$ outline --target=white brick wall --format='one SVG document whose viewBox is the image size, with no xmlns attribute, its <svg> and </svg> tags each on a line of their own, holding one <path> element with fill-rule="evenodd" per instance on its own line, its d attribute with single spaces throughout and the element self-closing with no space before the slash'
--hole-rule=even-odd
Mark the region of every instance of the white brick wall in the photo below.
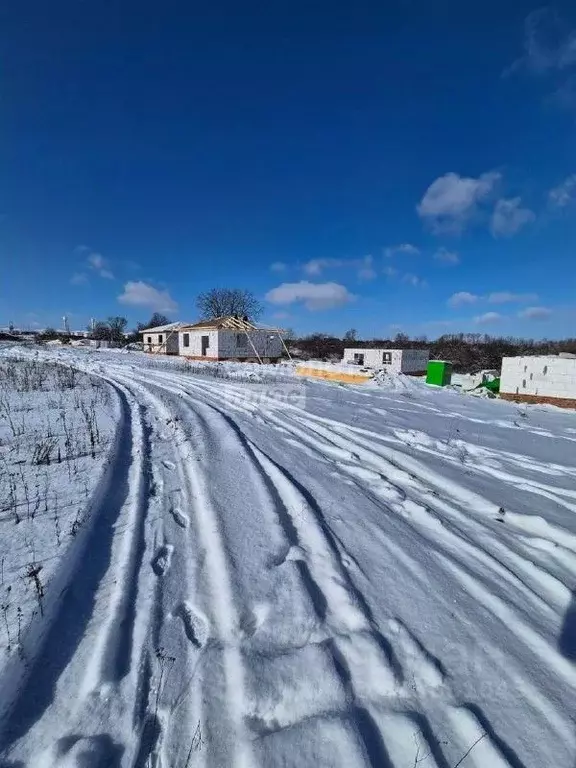
<svg viewBox="0 0 576 768">
<path fill-rule="evenodd" d="M 143 334 L 143 339 L 144 351 L 149 352 L 154 352 L 164 354 L 168 353 L 177 354 L 177 348 L 178 344 L 177 339 L 177 333 L 171 333 L 169 330 L 162 333 L 149 333 L 145 331 Z"/>
<path fill-rule="evenodd" d="M 343 362 L 354 364 L 354 354 L 364 354 L 364 366 L 373 368 L 389 370 L 394 373 L 408 373 L 425 372 L 429 356 L 428 350 L 407 349 L 403 350 L 393 349 L 362 349 L 346 348 L 344 351 Z M 391 355 L 391 363 L 387 364 L 383 363 L 383 355 L 386 353 Z"/>
<path fill-rule="evenodd" d="M 244 332 L 238 332 L 230 330 L 219 330 L 218 344 L 219 356 L 223 358 L 229 357 L 234 358 L 255 358 L 255 349 L 260 357 L 273 358 L 281 357 L 283 349 L 282 343 L 277 333 L 265 330 L 257 330 L 249 332 L 250 341 Z"/>
<path fill-rule="evenodd" d="M 206 359 L 218 357 L 218 331 L 200 330 L 179 331 L 179 355 L 194 357 L 202 357 L 202 347 L 201 342 L 202 336 L 209 336 L 209 345 L 206 351 Z M 184 335 L 189 334 L 189 347 L 184 347 Z"/>
<path fill-rule="evenodd" d="M 282 343 L 278 335 L 265 330 L 250 331 L 251 345 L 245 333 L 228 330 L 184 330 L 179 332 L 179 354 L 192 357 L 202 357 L 201 337 L 209 336 L 209 346 L 206 353 L 206 358 L 256 358 L 253 344 L 261 358 L 280 358 L 283 350 Z M 184 334 L 189 334 L 189 347 L 184 346 Z"/>
<path fill-rule="evenodd" d="M 532 356 L 530 357 L 515 357 L 503 358 L 500 391 L 506 394 L 520 394 L 544 397 L 554 397 L 570 399 L 576 399 L 576 359 L 564 358 L 553 356 Z"/>
</svg>

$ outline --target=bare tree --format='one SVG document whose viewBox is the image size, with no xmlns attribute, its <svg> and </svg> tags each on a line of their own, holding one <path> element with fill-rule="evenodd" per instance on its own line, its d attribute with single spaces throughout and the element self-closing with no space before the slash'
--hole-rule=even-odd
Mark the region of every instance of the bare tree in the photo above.
<svg viewBox="0 0 576 768">
<path fill-rule="evenodd" d="M 108 317 L 107 324 L 110 329 L 110 338 L 114 341 L 122 341 L 126 330 L 127 322 L 126 318 L 120 316 Z"/>
<path fill-rule="evenodd" d="M 346 342 L 355 342 L 357 338 L 357 333 L 356 329 L 352 328 L 351 327 L 344 335 L 343 340 Z"/>
<path fill-rule="evenodd" d="M 113 317 L 109 317 L 107 321 L 97 321 L 94 326 L 91 332 L 92 339 L 114 341 L 124 341 L 124 334 L 127 324 L 126 318 L 118 316 Z"/>
<path fill-rule="evenodd" d="M 209 319 L 222 316 L 235 315 L 252 319 L 257 319 L 263 310 L 262 304 L 250 291 L 242 289 L 211 289 L 200 294 L 197 298 L 196 304 L 202 319 Z"/>
<path fill-rule="evenodd" d="M 170 324 L 171 321 L 164 315 L 155 311 L 148 323 L 138 323 L 137 327 L 139 331 L 140 330 L 145 330 L 151 328 L 158 327 Z"/>
</svg>

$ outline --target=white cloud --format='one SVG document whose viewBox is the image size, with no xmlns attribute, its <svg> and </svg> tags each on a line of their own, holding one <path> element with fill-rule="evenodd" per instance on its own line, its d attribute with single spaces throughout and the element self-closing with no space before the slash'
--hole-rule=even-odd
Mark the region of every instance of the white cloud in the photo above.
<svg viewBox="0 0 576 768">
<path fill-rule="evenodd" d="M 358 271 L 357 276 L 360 281 L 369 281 L 374 279 L 377 277 L 377 273 L 374 268 L 373 263 L 373 258 L 371 255 L 367 255 L 360 262 Z"/>
<path fill-rule="evenodd" d="M 518 317 L 525 319 L 545 320 L 549 318 L 552 314 L 552 310 L 546 307 L 540 306 L 534 306 L 532 307 L 528 307 L 518 313 Z"/>
<path fill-rule="evenodd" d="M 499 313 L 493 312 L 487 312 L 474 318 L 474 322 L 477 324 L 487 324 L 494 323 L 498 322 L 504 318 Z"/>
<path fill-rule="evenodd" d="M 74 273 L 70 279 L 70 283 L 73 285 L 83 285 L 88 283 L 88 278 L 86 274 L 82 273 Z"/>
<path fill-rule="evenodd" d="M 452 172 L 438 178 L 429 186 L 417 208 L 418 215 L 437 232 L 461 232 L 472 218 L 476 215 L 480 203 L 488 197 L 501 177 L 499 173 L 493 171 L 483 174 L 478 178 L 464 177 Z"/>
<path fill-rule="evenodd" d="M 448 299 L 448 305 L 452 307 L 457 307 L 465 305 L 472 304 L 478 301 L 479 296 L 466 291 L 462 291 L 454 294 Z"/>
<path fill-rule="evenodd" d="M 487 297 L 487 301 L 494 304 L 513 303 L 532 302 L 538 300 L 538 295 L 534 293 L 515 293 L 507 291 L 503 291 L 499 292 L 492 292 Z"/>
<path fill-rule="evenodd" d="M 271 316 L 275 319 L 280 320 L 288 319 L 291 317 L 289 313 L 284 311 L 280 311 L 275 313 Z"/>
<path fill-rule="evenodd" d="M 391 266 L 388 265 L 383 268 L 383 272 L 386 276 L 390 278 L 394 277 L 398 274 L 398 270 L 395 268 Z"/>
<path fill-rule="evenodd" d="M 549 203 L 552 207 L 561 208 L 565 207 L 576 200 L 576 174 L 567 177 L 561 184 L 549 191 L 548 196 Z"/>
<path fill-rule="evenodd" d="M 534 221 L 536 217 L 534 213 L 530 209 L 521 207 L 521 198 L 518 197 L 510 199 L 501 199 L 497 201 L 492 217 L 490 226 L 491 232 L 494 237 L 509 237 L 513 235 L 526 225 Z"/>
<path fill-rule="evenodd" d="M 101 277 L 107 279 L 114 279 L 114 276 L 108 267 L 108 262 L 100 253 L 92 252 L 85 246 L 79 246 L 75 249 L 77 253 L 85 254 L 89 253 L 86 260 L 89 268 L 95 272 Z"/>
<path fill-rule="evenodd" d="M 146 307 L 154 311 L 172 313 L 178 311 L 178 305 L 170 295 L 168 291 L 156 289 L 151 285 L 142 281 L 128 281 L 124 286 L 124 292 L 118 298 L 118 302 L 131 306 L 142 307 Z"/>
<path fill-rule="evenodd" d="M 390 258 L 397 254 L 417 255 L 421 252 L 417 247 L 409 243 L 405 243 L 398 245 L 389 247 L 385 249 L 385 255 Z"/>
<path fill-rule="evenodd" d="M 274 262 L 270 265 L 270 270 L 274 272 L 281 272 L 285 271 L 287 267 L 286 263 L 278 261 Z"/>
<path fill-rule="evenodd" d="M 412 273 L 407 273 L 402 276 L 402 281 L 410 284 L 415 287 L 425 287 L 427 284 L 425 280 L 416 275 Z"/>
<path fill-rule="evenodd" d="M 548 7 L 544 7 L 532 12 L 526 17 L 524 25 L 524 44 L 525 54 L 508 68 L 504 74 L 509 74 L 518 70 L 525 68 L 537 74 L 542 74 L 551 70 L 563 70 L 576 64 L 576 31 L 568 28 L 555 11 Z"/>
<path fill-rule="evenodd" d="M 303 269 L 306 274 L 311 277 L 317 277 L 321 275 L 324 270 L 334 268 L 353 268 L 357 270 L 357 275 L 358 279 L 363 281 L 375 279 L 377 274 L 373 266 L 373 258 L 371 254 L 361 258 L 346 259 L 340 258 L 319 258 L 310 260 L 303 265 Z"/>
<path fill-rule="evenodd" d="M 101 254 L 93 252 L 89 255 L 87 259 L 88 263 L 93 269 L 98 270 L 104 268 L 105 264 L 104 258 Z"/>
<path fill-rule="evenodd" d="M 265 297 L 270 303 L 281 305 L 289 305 L 301 301 L 308 310 L 315 311 L 343 305 L 354 300 L 355 296 L 349 292 L 345 286 L 334 282 L 318 283 L 312 283 L 308 281 L 302 281 L 295 283 L 284 283 L 268 292 Z"/>
<path fill-rule="evenodd" d="M 303 269 L 306 274 L 310 276 L 319 276 L 325 268 L 335 268 L 344 266 L 347 264 L 346 260 L 331 258 L 320 258 L 316 259 L 313 259 L 307 262 L 303 265 Z"/>
<path fill-rule="evenodd" d="M 444 264 L 449 265 L 456 265 L 460 263 L 460 259 L 458 253 L 454 251 L 449 250 L 444 247 L 440 247 L 434 254 L 434 259 Z"/>
</svg>

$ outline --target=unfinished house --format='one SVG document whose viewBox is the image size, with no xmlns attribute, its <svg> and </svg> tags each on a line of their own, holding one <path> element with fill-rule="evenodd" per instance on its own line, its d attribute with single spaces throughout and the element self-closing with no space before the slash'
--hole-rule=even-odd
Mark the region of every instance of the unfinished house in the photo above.
<svg viewBox="0 0 576 768">
<path fill-rule="evenodd" d="M 178 330 L 179 355 L 192 359 L 220 361 L 225 360 L 259 362 L 277 362 L 282 355 L 284 347 L 281 329 L 258 326 L 245 319 L 232 316 L 225 316 L 203 321 L 190 325 L 183 325 Z"/>
<path fill-rule="evenodd" d="M 176 322 L 165 325 L 146 329 L 141 332 L 143 339 L 143 348 L 145 352 L 162 354 L 179 355 L 179 346 L 178 329 L 187 324 L 182 322 Z"/>
<path fill-rule="evenodd" d="M 504 357 L 502 361 L 502 367 L 500 385 L 500 396 L 505 399 L 521 402 L 547 403 L 569 408 L 576 408 L 576 356 L 565 353 L 559 355 Z"/>
<path fill-rule="evenodd" d="M 385 369 L 393 373 L 416 374 L 425 373 L 429 357 L 429 350 L 415 349 L 347 348 L 344 350 L 343 363 L 352 364 L 375 369 Z"/>
</svg>

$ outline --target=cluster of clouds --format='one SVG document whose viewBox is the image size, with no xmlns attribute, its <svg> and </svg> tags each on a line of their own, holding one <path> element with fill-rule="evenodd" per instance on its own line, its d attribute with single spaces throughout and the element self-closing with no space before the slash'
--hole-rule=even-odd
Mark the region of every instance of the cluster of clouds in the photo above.
<svg viewBox="0 0 576 768">
<path fill-rule="evenodd" d="M 462 176 L 452 171 L 438 178 L 431 183 L 417 207 L 418 216 L 437 234 L 461 234 L 467 227 L 488 219 L 490 231 L 494 238 L 510 237 L 535 220 L 537 215 L 530 209 L 523 206 L 521 197 L 496 197 L 496 190 L 502 179 L 502 175 L 494 170 L 481 174 L 478 178 Z"/>
<path fill-rule="evenodd" d="M 460 235 L 466 228 L 482 223 L 487 223 L 492 236 L 497 239 L 511 237 L 537 220 L 537 214 L 523 203 L 521 196 L 505 197 L 497 195 L 503 181 L 502 173 L 490 171 L 476 177 L 466 177 L 454 172 L 449 172 L 437 178 L 430 184 L 416 208 L 421 219 L 435 234 Z M 576 174 L 571 174 L 547 192 L 547 210 L 560 210 L 576 202 Z"/>
<path fill-rule="evenodd" d="M 73 274 L 70 280 L 72 285 L 84 285 L 89 283 L 89 276 L 92 275 L 109 280 L 114 280 L 114 275 L 110 269 L 107 260 L 99 253 L 90 249 L 88 246 L 82 245 L 75 249 L 76 254 L 82 257 L 85 271 L 78 271 Z"/>
<path fill-rule="evenodd" d="M 290 265 L 285 262 L 277 261 L 270 264 L 270 270 L 277 274 L 284 274 L 293 269 L 303 272 L 306 278 L 298 281 L 282 283 L 265 294 L 265 300 L 276 306 L 285 306 L 300 304 L 310 311 L 318 311 L 338 307 L 355 301 L 357 296 L 342 284 L 334 281 L 320 282 L 313 282 L 314 278 L 322 278 L 327 271 L 343 269 L 353 270 L 359 283 L 375 280 L 380 274 L 390 279 L 397 278 L 400 282 L 416 287 L 426 286 L 426 281 L 415 273 L 392 265 L 388 260 L 400 256 L 418 256 L 421 252 L 419 248 L 409 243 L 403 243 L 383 249 L 383 255 L 386 263 L 380 263 L 370 254 L 357 258 L 315 258 L 300 264 Z M 458 254 L 439 248 L 434 257 L 439 261 L 450 264 L 459 263 Z M 279 318 L 285 314 L 279 311 L 274 317 Z"/>
<path fill-rule="evenodd" d="M 178 304 L 171 296 L 167 290 L 156 288 L 150 283 L 140 280 L 136 281 L 128 281 L 124 284 L 122 293 L 116 297 L 118 302 L 127 306 L 142 308 L 165 313 L 175 313 L 178 309 Z M 82 258 L 83 270 L 75 272 L 70 279 L 71 284 L 77 286 L 88 285 L 93 277 L 109 280 L 114 280 L 115 276 L 110 267 L 109 261 L 100 253 L 82 244 L 75 249 L 75 254 Z M 139 265 L 133 261 L 123 262 L 129 269 L 136 269 Z"/>
<path fill-rule="evenodd" d="M 543 7 L 532 12 L 526 17 L 524 25 L 524 53 L 504 71 L 503 76 L 507 77 L 520 74 L 524 72 L 545 79 L 549 84 L 551 91 L 550 100 L 560 106 L 570 109 L 576 108 L 576 30 L 569 27 L 552 7 Z"/>
<path fill-rule="evenodd" d="M 515 304 L 530 304 L 517 312 L 517 317 L 526 320 L 547 320 L 552 314 L 552 310 L 546 307 L 534 304 L 540 299 L 536 293 L 516 293 L 509 291 L 492 292 L 485 295 L 480 295 L 465 291 L 454 293 L 447 301 L 448 306 L 454 309 L 469 306 L 475 306 L 482 303 L 494 305 Z M 474 323 L 481 325 L 496 323 L 501 321 L 506 317 L 499 312 L 491 310 L 474 316 Z"/>
</svg>

